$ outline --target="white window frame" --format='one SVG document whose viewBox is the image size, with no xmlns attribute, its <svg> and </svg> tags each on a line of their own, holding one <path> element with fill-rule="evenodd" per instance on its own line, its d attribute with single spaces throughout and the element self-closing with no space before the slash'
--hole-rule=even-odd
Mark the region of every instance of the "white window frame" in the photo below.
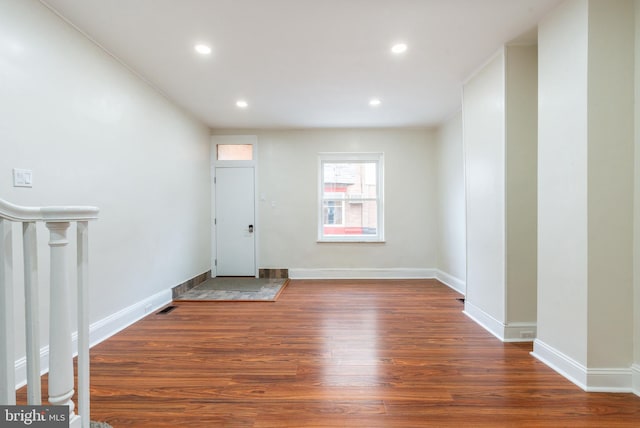
<svg viewBox="0 0 640 428">
<path fill-rule="evenodd" d="M 318 211 L 317 230 L 318 242 L 384 242 L 384 153 L 319 153 L 318 158 Z M 376 163 L 376 186 L 377 194 L 376 198 L 366 198 L 360 199 L 360 201 L 375 200 L 377 203 L 377 226 L 375 235 L 324 235 L 324 213 L 323 209 L 324 179 L 324 163 L 340 163 L 342 162 L 347 163 Z M 347 213 L 343 211 L 343 217 Z"/>
</svg>

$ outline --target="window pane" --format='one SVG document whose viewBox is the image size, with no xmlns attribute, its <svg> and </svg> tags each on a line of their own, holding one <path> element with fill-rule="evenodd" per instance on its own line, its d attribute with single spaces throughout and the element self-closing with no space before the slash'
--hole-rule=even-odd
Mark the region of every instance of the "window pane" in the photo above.
<svg viewBox="0 0 640 428">
<path fill-rule="evenodd" d="M 324 193 L 323 198 L 326 198 L 328 193 L 346 193 L 348 198 L 352 195 L 359 198 L 377 198 L 377 185 L 376 162 L 361 162 L 351 163 L 343 162 L 339 163 L 327 162 L 323 164 L 323 185 Z"/>
<path fill-rule="evenodd" d="M 362 201 L 355 203 L 350 201 L 346 203 L 337 201 L 325 201 L 324 206 L 324 211 L 325 215 L 323 232 L 326 237 L 346 236 L 352 236 L 377 235 L 377 201 Z M 334 219 L 333 223 L 329 222 Z"/>
<path fill-rule="evenodd" d="M 343 221 L 344 203 L 340 201 L 325 201 L 323 207 L 324 225 L 336 226 L 337 225 L 343 225 Z"/>
<path fill-rule="evenodd" d="M 253 160 L 253 145 L 249 144 L 217 144 L 217 160 Z"/>
</svg>

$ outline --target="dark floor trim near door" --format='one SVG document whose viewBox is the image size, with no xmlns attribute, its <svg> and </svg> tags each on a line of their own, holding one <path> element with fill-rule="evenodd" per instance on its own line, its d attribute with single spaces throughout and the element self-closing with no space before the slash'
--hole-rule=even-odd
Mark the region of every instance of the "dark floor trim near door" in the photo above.
<svg viewBox="0 0 640 428">
<path fill-rule="evenodd" d="M 211 269 L 186 281 L 172 288 L 172 299 L 174 299 L 178 296 L 186 292 L 205 281 L 211 278 Z"/>
</svg>

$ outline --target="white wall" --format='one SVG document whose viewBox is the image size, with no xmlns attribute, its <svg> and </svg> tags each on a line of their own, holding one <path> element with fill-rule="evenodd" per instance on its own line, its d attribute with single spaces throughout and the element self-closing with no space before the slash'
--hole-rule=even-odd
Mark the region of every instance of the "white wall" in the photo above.
<svg viewBox="0 0 640 428">
<path fill-rule="evenodd" d="M 171 287 L 210 269 L 209 252 L 209 130 L 180 110 L 38 2 L 2 0 L 0 6 L 0 145 L 0 197 L 14 203 L 24 205 L 73 204 L 97 205 L 101 210 L 99 221 L 90 224 L 91 322 L 101 320 L 161 292 L 165 294 Z M 12 188 L 11 173 L 14 167 L 33 169 L 34 188 Z M 46 229 L 39 228 L 42 297 L 47 298 Z M 42 343 L 47 344 L 47 325 L 45 321 L 42 330 Z M 19 302 L 22 290 L 16 290 L 16 298 Z"/>
<path fill-rule="evenodd" d="M 537 54 L 535 46 L 512 46 L 506 45 L 463 85 L 463 114 L 466 186 L 467 264 L 467 297 L 465 303 L 465 312 L 499 338 L 508 341 L 531 340 L 536 334 L 536 162 Z"/>
<path fill-rule="evenodd" d="M 293 274 L 314 276 L 331 275 L 333 269 L 348 269 L 352 272 L 340 272 L 336 275 L 369 275 L 402 275 L 408 272 L 424 273 L 425 269 L 433 269 L 436 265 L 436 232 L 435 143 L 433 130 L 372 129 L 368 130 L 296 130 L 274 131 L 235 131 L 239 134 L 254 134 L 258 136 L 258 193 L 260 197 L 257 224 L 260 229 L 260 241 L 258 245 L 259 268 L 288 268 Z M 318 199 L 318 154 L 322 152 L 383 152 L 385 165 L 385 243 L 317 243 Z M 230 134 L 220 129 L 216 134 Z"/>
<path fill-rule="evenodd" d="M 632 362 L 633 292 L 633 218 L 633 126 L 634 26 L 633 1 L 621 0 L 613 3 L 590 0 L 589 5 L 588 132 L 588 261 L 589 289 L 588 294 L 589 336 L 588 367 L 630 367 Z"/>
<path fill-rule="evenodd" d="M 632 303 L 633 105 L 633 13 L 631 1 L 606 2 L 573 0 L 561 4 L 539 25 L 539 97 L 538 304 L 538 337 L 533 353 L 585 389 L 630 391 L 631 381 L 633 308 Z"/>
<path fill-rule="evenodd" d="M 442 124 L 436 131 L 437 150 L 436 159 L 437 183 L 437 213 L 438 217 L 437 238 L 438 245 L 437 258 L 437 268 L 444 282 L 463 293 L 465 292 L 466 270 L 465 194 L 464 181 L 464 164 L 462 130 L 462 113 L 458 112 Z"/>
<path fill-rule="evenodd" d="M 635 8 L 635 118 L 634 187 L 634 355 L 633 386 L 635 394 L 640 395 L 640 0 L 635 0 L 634 4 Z"/>
<path fill-rule="evenodd" d="M 587 299 L 587 147 L 586 143 L 587 135 L 587 3 L 580 1 L 571 1 L 564 3 L 539 25 L 538 43 L 539 64 L 538 193 L 538 338 L 549 346 L 563 350 L 564 354 L 586 366 L 587 314 L 585 310 Z"/>
<path fill-rule="evenodd" d="M 506 262 L 506 323 L 536 323 L 537 276 L 537 108 L 537 45 L 515 45 L 505 47 L 505 143 L 505 158 Z"/>
<path fill-rule="evenodd" d="M 502 50 L 470 80 L 463 86 L 463 115 L 466 185 L 467 256 L 467 284 L 466 305 L 472 305 L 501 324 L 505 321 L 505 157 L 504 149 L 505 111 L 504 56 Z"/>
</svg>

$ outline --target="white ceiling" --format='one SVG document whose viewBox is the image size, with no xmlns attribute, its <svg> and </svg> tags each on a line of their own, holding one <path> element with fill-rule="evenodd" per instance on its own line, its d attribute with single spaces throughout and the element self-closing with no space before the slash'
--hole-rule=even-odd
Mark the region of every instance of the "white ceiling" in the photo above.
<svg viewBox="0 0 640 428">
<path fill-rule="evenodd" d="M 438 124 L 460 108 L 461 83 L 505 43 L 517 38 L 535 38 L 536 23 L 561 0 L 42 0 L 101 46 L 128 66 L 173 101 L 213 128 L 414 127 L 426 127 Z M 196 54 L 193 47 L 197 42 L 210 44 L 214 52 L 206 57 Z M 407 52 L 401 56 L 391 55 L 390 46 L 399 41 L 409 44 Z M 250 106 L 243 110 L 234 106 L 238 98 L 246 99 Z M 374 108 L 367 104 L 372 97 L 379 97 L 383 104 Z"/>
</svg>

